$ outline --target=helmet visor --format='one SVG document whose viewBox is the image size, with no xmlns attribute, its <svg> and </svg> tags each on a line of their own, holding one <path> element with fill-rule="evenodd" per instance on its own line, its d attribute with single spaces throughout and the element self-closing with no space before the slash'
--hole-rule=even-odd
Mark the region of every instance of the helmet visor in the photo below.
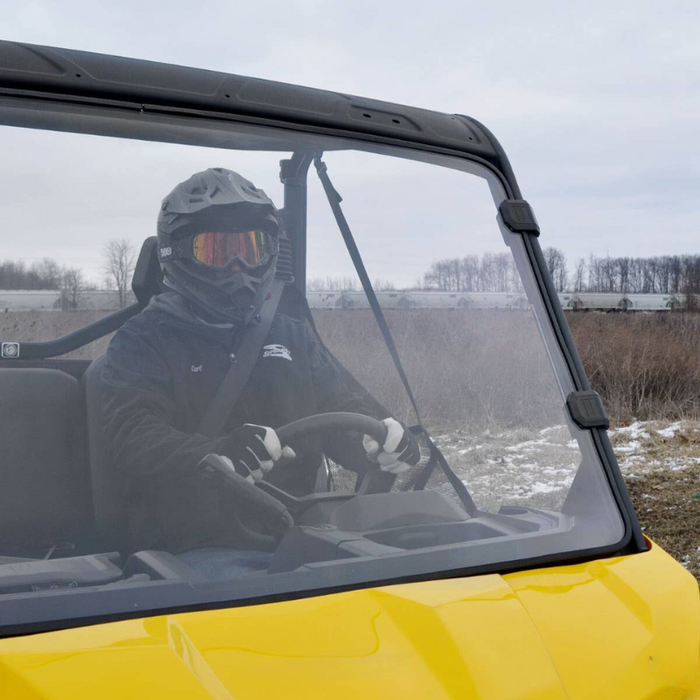
<svg viewBox="0 0 700 700">
<path fill-rule="evenodd" d="M 272 240 L 268 234 L 259 230 L 250 230 L 237 232 L 202 232 L 193 237 L 193 256 L 195 260 L 210 267 L 223 268 L 235 260 L 242 262 L 246 267 L 253 268 L 264 264 L 269 260 L 272 253 Z"/>
</svg>

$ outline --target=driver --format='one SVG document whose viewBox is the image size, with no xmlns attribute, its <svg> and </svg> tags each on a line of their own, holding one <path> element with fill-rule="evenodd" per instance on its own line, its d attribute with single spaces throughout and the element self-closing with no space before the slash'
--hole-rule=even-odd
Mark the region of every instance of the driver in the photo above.
<svg viewBox="0 0 700 700">
<path fill-rule="evenodd" d="M 163 200 L 157 224 L 158 249 L 166 292 L 153 297 L 147 308 L 124 324 L 110 343 L 103 372 L 103 415 L 108 455 L 124 482 L 130 527 L 137 549 L 159 549 L 176 553 L 211 578 L 226 578 L 250 570 L 266 568 L 271 554 L 246 551 L 237 530 L 230 496 L 195 470 L 206 454 L 220 454 L 233 471 L 251 481 L 266 479 L 296 496 L 313 492 L 324 452 L 344 466 L 361 474 L 373 460 L 385 471 L 396 474 L 418 463 L 421 454 L 412 434 L 360 388 L 349 388 L 340 369 L 306 323 L 278 312 L 249 377 L 219 436 L 209 438 L 196 430 L 226 376 L 246 333 L 260 320 L 258 314 L 269 294 L 276 272 L 283 225 L 279 212 L 266 194 L 236 172 L 213 167 L 182 182 Z M 281 443 L 274 429 L 305 416 L 332 411 L 350 411 L 376 417 L 387 425 L 387 438 L 382 446 L 370 438 L 336 433 L 322 445 L 320 439 L 304 442 L 299 455 Z"/>
</svg>

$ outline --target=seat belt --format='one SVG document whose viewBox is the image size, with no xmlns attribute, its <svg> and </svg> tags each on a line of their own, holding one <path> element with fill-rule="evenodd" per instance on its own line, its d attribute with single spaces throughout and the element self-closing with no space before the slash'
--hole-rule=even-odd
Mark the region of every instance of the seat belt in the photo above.
<svg viewBox="0 0 700 700">
<path fill-rule="evenodd" d="M 359 278 L 382 336 L 414 410 L 420 431 L 424 434 L 430 450 L 432 465 L 439 464 L 470 515 L 476 514 L 477 508 L 466 487 L 453 471 L 423 425 L 414 396 L 380 305 L 373 288 L 350 228 L 340 205 L 342 198 L 333 185 L 328 175 L 326 165 L 318 155 L 313 161 L 333 214 Z M 432 468 L 418 478 L 419 488 L 424 488 L 432 472 Z"/>
<path fill-rule="evenodd" d="M 327 167 L 320 157 L 314 158 L 314 164 L 347 249 L 354 265 L 376 321 L 410 401 L 419 425 L 423 428 L 418 407 L 387 324 L 351 231 L 340 205 L 342 198 L 333 186 L 327 173 Z"/>
<path fill-rule="evenodd" d="M 283 280 L 275 278 L 269 295 L 261 308 L 257 324 L 247 328 L 237 354 L 208 409 L 199 424 L 197 432 L 210 437 L 218 437 L 247 382 L 260 355 L 260 351 L 268 335 L 274 319 L 285 284 Z"/>
</svg>

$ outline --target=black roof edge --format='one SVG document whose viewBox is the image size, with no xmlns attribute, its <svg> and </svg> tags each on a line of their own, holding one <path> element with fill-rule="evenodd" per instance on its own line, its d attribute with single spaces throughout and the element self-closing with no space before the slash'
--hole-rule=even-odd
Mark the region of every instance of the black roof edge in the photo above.
<svg viewBox="0 0 700 700">
<path fill-rule="evenodd" d="M 304 125 L 337 129 L 455 151 L 484 160 L 501 173 L 513 190 L 518 187 L 502 148 L 490 131 L 477 121 L 461 114 L 449 114 L 350 95 L 267 80 L 149 61 L 0 40 L 0 89 L 26 90 L 50 95 L 134 102 L 282 121 L 294 125 Z"/>
</svg>

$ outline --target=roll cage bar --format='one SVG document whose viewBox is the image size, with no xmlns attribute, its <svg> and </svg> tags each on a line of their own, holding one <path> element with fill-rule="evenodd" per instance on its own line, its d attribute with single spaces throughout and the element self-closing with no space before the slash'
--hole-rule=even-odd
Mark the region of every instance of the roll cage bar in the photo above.
<svg viewBox="0 0 700 700">
<path fill-rule="evenodd" d="M 140 116 L 176 117 L 255 125 L 405 148 L 466 159 L 486 167 L 501 183 L 508 199 L 500 207 L 500 219 L 512 231 L 520 235 L 552 328 L 577 392 L 589 392 L 591 388 L 554 288 L 538 240 L 539 231 L 525 202 L 506 154 L 494 135 L 478 121 L 462 114 L 448 114 L 339 93 L 230 74 L 79 51 L 0 41 L 0 124 L 73 131 L 75 125 L 64 117 L 67 110 L 88 117 L 103 108 L 132 121 Z M 153 263 L 145 259 L 136 269 L 134 289 L 138 302 L 64 337 L 43 343 L 21 343 L 21 357 L 2 354 L 0 366 L 62 355 L 115 330 L 140 310 L 153 291 Z M 285 219 L 292 243 L 292 267 L 297 289 L 304 295 L 306 275 L 306 178 L 313 154 L 297 152 L 281 163 Z M 603 427 L 591 427 L 591 433 L 624 518 L 626 533 L 621 552 L 645 551 L 647 547 L 626 490 L 607 435 Z M 90 133 L 104 133 L 87 122 L 78 129 Z M 29 116 L 22 107 L 29 103 L 42 105 Z M 149 254 L 145 246 L 141 256 Z"/>
<path fill-rule="evenodd" d="M 64 355 L 99 339 L 117 330 L 130 318 L 140 312 L 148 303 L 150 298 L 161 291 L 160 285 L 162 276 L 156 252 L 156 237 L 150 237 L 143 244 L 136 263 L 132 280 L 132 289 L 136 298 L 136 302 L 109 314 L 64 336 L 47 341 L 18 343 L 5 341 L 0 358 L 0 366 L 3 360 L 41 359 L 52 358 Z M 291 271 L 293 283 L 301 294 L 305 296 L 306 278 L 306 229 L 307 207 L 307 176 L 309 167 L 316 154 L 308 152 L 295 152 L 290 159 L 280 161 L 280 179 L 284 188 L 284 205 L 282 212 L 285 223 L 286 234 L 292 243 L 291 250 Z M 14 346 L 14 350 L 8 353 L 6 345 Z"/>
<path fill-rule="evenodd" d="M 342 94 L 235 75 L 72 50 L 0 41 L 0 123 L 14 123 L 9 110 L 3 108 L 2 101 L 41 100 L 47 112 L 64 104 L 89 112 L 91 107 L 104 107 L 131 112 L 225 119 L 344 136 L 468 157 L 485 165 L 500 179 L 510 199 L 520 199 L 519 187 L 503 149 L 490 132 L 474 119 Z M 136 268 L 133 287 L 138 302 L 63 337 L 45 342 L 25 342 L 2 353 L 1 360 L 42 359 L 63 355 L 118 329 L 128 318 L 141 311 L 154 291 L 154 280 L 158 273 L 149 257 L 151 249 L 145 245 Z M 296 151 L 290 159 L 281 161 L 280 179 L 284 187 L 284 214 L 288 234 L 292 244 L 292 272 L 298 290 L 305 295 L 306 277 L 306 239 L 307 175 L 314 154 Z"/>
</svg>

